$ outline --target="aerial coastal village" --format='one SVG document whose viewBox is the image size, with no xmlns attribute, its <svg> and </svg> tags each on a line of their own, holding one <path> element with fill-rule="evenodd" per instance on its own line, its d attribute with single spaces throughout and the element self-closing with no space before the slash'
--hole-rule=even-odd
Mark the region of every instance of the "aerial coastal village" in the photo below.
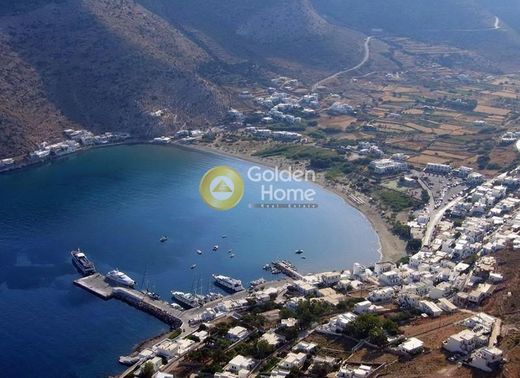
<svg viewBox="0 0 520 378">
<path fill-rule="evenodd" d="M 0 192 L 4 201 L 0 207 L 0 336 L 0 376 L 160 378 L 189 377 L 241 378 L 520 377 L 520 8 L 517 0 L 189 0 L 13 0 L 0 3 Z"/>
<path fill-rule="evenodd" d="M 467 188 L 442 209 L 443 214 L 434 225 L 430 241 L 419 250 L 396 263 L 382 261 L 368 267 L 357 263 L 341 270 L 302 275 L 287 261 L 272 262 L 272 268 L 278 269 L 286 278 L 271 282 L 256 282 L 247 290 L 197 306 L 187 322 L 161 340 L 150 342 L 127 358 L 133 365 L 121 376 L 141 376 L 147 372 L 153 372 L 153 377 L 172 377 L 202 370 L 215 376 L 229 378 L 255 376 L 276 377 L 313 376 L 346 377 L 368 377 L 377 374 L 396 374 L 400 371 L 413 372 L 413 366 L 433 374 L 442 369 L 458 369 L 460 376 L 471 376 L 473 370 L 490 373 L 507 367 L 507 360 L 500 344 L 509 327 L 488 302 L 495 296 L 512 297 L 505 284 L 511 276 L 511 270 L 504 269 L 502 253 L 514 254 L 520 253 L 520 167 Z M 457 175 L 461 173 L 442 168 L 440 175 Z M 438 166 L 427 166 L 428 170 L 440 171 Z"/>
<path fill-rule="evenodd" d="M 340 101 L 341 96 L 330 94 L 321 102 L 319 93 L 294 94 L 298 81 L 280 77 L 272 83 L 287 90 L 271 87 L 255 97 L 248 91 L 240 91 L 239 98 L 254 105 L 246 113 L 231 107 L 224 124 L 207 129 L 184 128 L 174 133 L 143 140 L 126 133 L 108 133 L 96 135 L 86 130 L 65 130 L 63 142 L 41 144 L 38 149 L 21 158 L 9 158 L 1 161 L 0 169 L 8 170 L 45 161 L 85 149 L 120 143 L 142 143 L 183 145 L 243 156 L 243 143 L 247 143 L 248 157 L 267 165 L 312 167 L 320 172 L 324 185 L 334 190 L 355 206 L 372 209 L 383 217 L 387 228 L 407 241 L 397 260 L 383 251 L 381 260 L 368 267 L 355 262 L 352 267 L 340 267 L 335 271 L 303 274 L 289 261 L 274 261 L 264 267 L 269 272 L 286 276 L 277 281 L 255 280 L 247 290 L 239 279 L 223 278 L 234 285 L 229 296 L 210 294 L 205 296 L 172 291 L 172 296 L 181 306 L 123 288 L 111 288 L 107 297 L 115 297 L 155 316 L 172 326 L 172 331 L 144 343 L 128 356 L 121 356 L 119 363 L 129 366 L 121 377 L 163 377 L 186 376 L 199 371 L 217 377 L 363 377 L 423 372 L 435 375 L 447 371 L 470 377 L 475 370 L 490 374 L 508 368 L 507 352 L 500 347 L 512 326 L 509 317 L 517 312 L 511 302 L 518 284 L 515 269 L 507 266 L 504 256 L 515 258 L 520 251 L 520 167 L 490 177 L 473 168 L 436 159 L 415 161 L 410 153 L 389 147 L 384 140 L 370 139 L 332 145 L 322 141 L 316 132 L 307 132 L 319 114 L 332 118 L 357 116 L 360 108 Z M 351 175 L 354 167 L 365 167 L 356 173 L 369 181 L 414 198 L 414 206 L 394 207 L 395 198 L 376 197 L 382 192 L 369 191 L 333 177 L 323 156 L 302 155 L 277 157 L 278 153 L 307 146 L 319 150 L 330 149 L 341 158 L 340 169 Z M 496 142 L 508 147 L 518 139 L 518 133 L 507 131 Z M 89 291 L 97 283 L 79 283 Z M 400 113 L 388 113 L 387 118 L 400 119 Z M 152 114 L 160 118 L 162 111 L 156 110 Z M 362 127 L 371 130 L 370 122 Z"/>
</svg>

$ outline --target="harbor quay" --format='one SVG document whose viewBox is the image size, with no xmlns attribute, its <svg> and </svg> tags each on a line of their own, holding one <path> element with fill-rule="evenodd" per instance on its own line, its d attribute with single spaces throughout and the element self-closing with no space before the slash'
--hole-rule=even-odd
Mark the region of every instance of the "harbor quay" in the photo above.
<svg viewBox="0 0 520 378">
<path fill-rule="evenodd" d="M 116 286 L 109 281 L 103 274 L 97 273 L 74 280 L 75 285 L 104 300 L 116 299 L 126 303 L 137 309 L 147 313 L 155 317 L 174 329 L 183 327 L 183 333 L 188 333 L 196 329 L 190 323 L 190 319 L 198 318 L 206 309 L 216 305 L 221 301 L 230 300 L 238 300 L 246 298 L 249 293 L 246 289 L 238 292 L 207 303 L 202 306 L 182 311 L 171 306 L 168 302 L 158 299 L 150 298 L 147 294 L 135 289 L 127 287 Z M 288 280 L 281 280 L 264 283 L 258 287 L 277 287 L 282 286 L 288 282 Z"/>
<path fill-rule="evenodd" d="M 149 313 L 173 328 L 178 328 L 182 325 L 183 321 L 181 317 L 181 311 L 174 308 L 167 302 L 151 298 L 146 294 L 134 289 L 127 287 L 114 286 L 109 283 L 104 275 L 96 273 L 73 281 L 75 285 L 105 300 L 114 298 L 124 302 L 144 312 Z"/>
</svg>

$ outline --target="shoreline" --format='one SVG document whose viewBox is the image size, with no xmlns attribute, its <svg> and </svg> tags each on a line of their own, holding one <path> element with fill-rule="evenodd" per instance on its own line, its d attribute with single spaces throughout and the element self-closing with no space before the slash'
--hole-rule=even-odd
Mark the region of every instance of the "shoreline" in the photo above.
<svg viewBox="0 0 520 378">
<path fill-rule="evenodd" d="M 340 197 L 344 202 L 358 211 L 363 217 L 369 221 L 377 235 L 379 244 L 378 252 L 380 257 L 379 262 L 388 261 L 395 262 L 406 255 L 405 247 L 405 243 L 392 233 L 386 221 L 382 218 L 377 209 L 367 203 L 363 204 L 357 203 L 353 201 L 349 194 L 353 194 L 357 196 L 364 196 L 359 193 L 351 193 L 342 191 L 340 187 L 331 187 L 321 175 L 314 184 L 318 185 L 323 189 Z M 257 157 L 241 153 L 236 153 L 206 145 L 186 145 L 174 144 L 172 145 L 190 150 L 194 150 L 228 157 L 262 165 L 273 169 L 277 164 L 281 167 L 288 161 L 284 158 L 272 159 Z"/>
<path fill-rule="evenodd" d="M 145 144 L 149 144 L 149 142 L 135 139 L 130 139 L 130 140 L 105 144 L 101 144 L 85 146 L 79 148 L 72 152 L 71 152 L 56 156 L 52 156 L 42 159 L 34 159 L 36 160 L 25 159 L 18 163 L 15 163 L 13 166 L 2 169 L 0 169 L 0 175 L 4 174 L 8 174 L 25 170 L 31 168 L 40 166 L 73 156 L 77 155 L 84 152 L 96 149 L 107 148 L 116 146 L 127 145 Z"/>
<path fill-rule="evenodd" d="M 376 209 L 365 201 L 364 204 L 353 201 L 349 195 L 354 195 L 358 197 L 364 196 L 357 192 L 350 192 L 342 190 L 343 188 L 333 187 L 327 183 L 323 176 L 319 175 L 318 179 L 314 183 L 323 189 L 340 197 L 344 202 L 358 211 L 364 218 L 368 220 L 377 235 L 379 246 L 378 250 L 379 256 L 379 261 L 390 261 L 395 262 L 406 255 L 405 248 L 405 243 L 392 233 L 388 225 Z M 269 168 L 273 168 L 277 166 L 282 168 L 286 165 L 291 165 L 289 161 L 282 157 L 274 158 L 262 158 L 243 153 L 232 152 L 209 145 L 172 143 L 173 144 L 156 144 L 152 143 L 148 140 L 139 140 L 133 139 L 131 140 L 108 144 L 91 146 L 79 149 L 72 153 L 51 158 L 47 160 L 31 162 L 27 162 L 7 170 L 1 171 L 0 174 L 6 174 L 20 171 L 47 163 L 51 163 L 80 153 L 99 148 L 105 148 L 124 145 L 136 145 L 141 144 L 145 145 L 172 146 L 177 148 L 214 154 L 261 165 Z"/>
</svg>

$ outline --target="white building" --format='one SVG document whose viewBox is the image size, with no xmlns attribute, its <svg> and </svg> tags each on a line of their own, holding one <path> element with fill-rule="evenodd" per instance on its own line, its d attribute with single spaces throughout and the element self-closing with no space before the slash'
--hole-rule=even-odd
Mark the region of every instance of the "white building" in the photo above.
<svg viewBox="0 0 520 378">
<path fill-rule="evenodd" d="M 341 367 L 339 371 L 336 375 L 337 378 L 364 378 L 369 376 L 372 368 L 370 366 L 366 365 L 361 365 L 357 368 L 346 365 Z"/>
<path fill-rule="evenodd" d="M 401 284 L 401 279 L 397 271 L 391 270 L 392 271 L 387 271 L 380 275 L 379 277 L 379 281 L 381 285 L 386 286 L 393 286 Z"/>
<path fill-rule="evenodd" d="M 473 331 L 469 330 L 464 330 L 460 332 L 451 336 L 443 342 L 443 348 L 450 352 L 456 353 L 454 352 L 462 353 L 466 354 L 472 351 L 477 347 L 478 337 Z"/>
<path fill-rule="evenodd" d="M 305 281 L 301 280 L 297 280 L 293 282 L 292 286 L 301 294 L 305 296 L 312 295 L 317 295 L 318 293 L 318 288 L 315 286 Z"/>
<path fill-rule="evenodd" d="M 383 307 L 381 306 L 375 305 L 370 302 L 370 301 L 366 300 L 366 301 L 359 302 L 354 305 L 353 312 L 357 314 L 372 313 L 378 312 L 379 311 L 383 309 Z"/>
<path fill-rule="evenodd" d="M 317 346 L 318 345 L 313 343 L 302 341 L 298 343 L 292 348 L 293 351 L 298 352 L 302 352 L 306 354 L 309 354 L 316 350 Z"/>
<path fill-rule="evenodd" d="M 397 173 L 408 169 L 408 164 L 405 162 L 397 161 L 390 159 L 386 158 L 372 161 L 369 166 L 373 168 L 375 174 L 381 175 Z"/>
<path fill-rule="evenodd" d="M 269 331 L 269 332 L 264 333 L 260 339 L 266 342 L 271 346 L 275 347 L 283 343 L 285 339 L 281 336 L 277 334 L 273 331 Z"/>
<path fill-rule="evenodd" d="M 298 320 L 294 318 L 289 318 L 285 319 L 281 319 L 280 322 L 280 327 L 283 328 L 290 328 L 294 327 L 298 324 Z"/>
<path fill-rule="evenodd" d="M 151 363 L 153 367 L 154 371 L 158 371 L 160 369 L 163 364 L 162 359 L 162 358 L 157 356 L 147 361 L 147 363 Z"/>
<path fill-rule="evenodd" d="M 279 364 L 278 366 L 284 369 L 290 370 L 294 368 L 295 369 L 301 369 L 303 366 L 306 360 L 307 356 L 306 354 L 302 352 L 296 353 L 291 352 L 287 354 L 287 355 Z"/>
<path fill-rule="evenodd" d="M 8 158 L 0 160 L 0 169 L 3 168 L 5 168 L 14 165 L 15 161 L 13 158 Z"/>
<path fill-rule="evenodd" d="M 446 174 L 450 173 L 452 169 L 450 165 L 435 163 L 427 163 L 427 164 L 424 170 L 426 172 L 440 174 Z"/>
<path fill-rule="evenodd" d="M 419 309 L 425 313 L 431 316 L 436 317 L 441 315 L 442 313 L 442 309 L 441 309 L 434 303 L 430 301 L 425 300 L 421 300 L 419 305 Z"/>
<path fill-rule="evenodd" d="M 438 306 L 444 311 L 448 313 L 450 313 L 455 312 L 458 308 L 446 298 L 440 298 L 438 302 Z"/>
<path fill-rule="evenodd" d="M 493 288 L 491 284 L 484 283 L 486 284 L 479 284 L 477 288 L 471 291 L 468 296 L 468 301 L 471 303 L 476 304 L 480 304 L 481 301 L 490 296 L 493 292 Z"/>
<path fill-rule="evenodd" d="M 241 355 L 237 355 L 229 362 L 225 369 L 226 370 L 231 372 L 235 374 L 243 373 L 249 373 L 255 365 L 255 359 L 245 357 Z"/>
<path fill-rule="evenodd" d="M 338 315 L 330 319 L 329 322 L 321 326 L 320 326 L 319 330 L 326 333 L 341 333 L 346 330 L 348 324 L 355 320 L 358 316 L 351 312 L 346 312 L 346 313 Z"/>
<path fill-rule="evenodd" d="M 393 262 L 377 262 L 374 266 L 374 273 L 378 276 L 385 272 L 392 270 L 397 267 L 396 266 Z"/>
<path fill-rule="evenodd" d="M 409 354 L 417 354 L 422 352 L 424 344 L 421 340 L 417 339 L 418 338 L 411 337 L 401 344 L 399 345 L 398 349 Z"/>
<path fill-rule="evenodd" d="M 390 301 L 393 297 L 395 293 L 394 289 L 390 288 L 391 287 L 387 287 L 385 288 L 377 289 L 369 293 L 368 298 L 371 302 L 386 302 Z"/>
<path fill-rule="evenodd" d="M 227 338 L 231 340 L 236 341 L 243 340 L 248 334 L 249 333 L 247 329 L 243 327 L 239 326 L 236 326 L 228 330 L 227 334 Z"/>
<path fill-rule="evenodd" d="M 491 372 L 497 368 L 503 360 L 503 351 L 495 347 L 484 347 L 473 352 L 470 359 L 469 364 L 471 366 L 487 372 Z"/>
<path fill-rule="evenodd" d="M 340 281 L 341 275 L 339 272 L 326 272 L 321 274 L 321 276 L 322 284 L 326 286 L 332 286 L 336 284 Z"/>
<path fill-rule="evenodd" d="M 154 345 L 153 349 L 157 355 L 165 358 L 170 359 L 183 354 L 189 351 L 194 345 L 195 341 L 188 339 L 179 339 L 175 340 L 165 339 L 158 343 L 159 344 Z"/>
</svg>

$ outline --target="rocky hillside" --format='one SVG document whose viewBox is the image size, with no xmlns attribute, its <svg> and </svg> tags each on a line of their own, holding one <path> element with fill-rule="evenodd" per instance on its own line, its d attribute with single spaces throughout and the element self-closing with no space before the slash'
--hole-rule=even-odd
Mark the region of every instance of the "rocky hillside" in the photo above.
<svg viewBox="0 0 520 378">
<path fill-rule="evenodd" d="M 434 43 L 440 41 L 473 50 L 506 66 L 518 64 L 520 40 L 516 18 L 506 16 L 520 13 L 514 0 L 349 0 L 0 0 L 0 146 L 0 158 L 28 152 L 43 140 L 52 141 L 61 137 L 63 128 L 80 127 L 96 131 L 125 130 L 141 136 L 158 135 L 186 124 L 200 127 L 217 123 L 229 108 L 230 88 L 258 82 L 267 84 L 274 75 L 285 74 L 312 83 L 335 72 L 358 63 L 363 54 L 363 41 L 376 27 L 391 35 L 401 35 Z M 393 70 L 397 67 L 385 57 L 387 46 L 379 39 L 373 43 L 368 70 Z M 495 14 L 503 18 L 501 32 L 485 31 L 493 27 Z M 160 118 L 151 114 L 162 109 Z"/>
<path fill-rule="evenodd" d="M 273 71 L 307 77 L 318 78 L 341 67 L 348 66 L 357 63 L 362 55 L 364 34 L 329 23 L 320 16 L 308 0 L 259 0 L 138 0 L 146 7 L 167 20 L 173 25 L 181 28 L 209 52 L 212 56 L 224 59 L 231 57 L 235 60 L 253 62 Z"/>
<path fill-rule="evenodd" d="M 266 81 L 276 73 L 291 73 L 299 76 L 317 78 L 358 60 L 362 49 L 363 35 L 330 24 L 318 15 L 308 1 L 200 0 L 183 1 L 179 0 L 22 0 L 0 2 L 0 157 L 16 155 L 32 150 L 40 141 L 60 139 L 63 128 L 80 127 L 96 131 L 127 130 L 137 135 L 156 135 L 187 123 L 196 126 L 215 124 L 226 113 L 229 97 L 225 87 L 237 81 Z M 150 115 L 159 108 L 164 111 L 160 118 Z"/>
<path fill-rule="evenodd" d="M 198 68 L 212 59 L 208 55 L 177 30 L 157 16 L 128 1 L 94 0 L 80 1 L 50 2 L 42 7 L 1 19 L 0 48 L 2 52 L 0 70 L 0 135 L 1 155 L 11 155 L 26 151 L 42 140 L 52 140 L 65 127 L 83 127 L 97 131 L 106 130 L 127 130 L 137 134 L 154 134 L 162 129 L 186 122 L 201 125 L 216 121 L 227 109 L 225 97 L 220 90 L 197 73 Z M 167 108 L 168 119 L 164 120 L 153 118 L 149 112 Z"/>
<path fill-rule="evenodd" d="M 520 22 L 516 16 L 520 16 L 520 3 L 514 0 L 354 0 L 312 0 L 312 4 L 319 13 L 328 20 L 342 26 L 369 33 L 379 32 L 388 35 L 403 36 L 429 43 L 447 43 L 459 48 L 472 51 L 500 66 L 504 71 L 517 71 L 520 67 Z M 494 29 L 497 15 L 500 19 L 500 29 Z"/>
</svg>

